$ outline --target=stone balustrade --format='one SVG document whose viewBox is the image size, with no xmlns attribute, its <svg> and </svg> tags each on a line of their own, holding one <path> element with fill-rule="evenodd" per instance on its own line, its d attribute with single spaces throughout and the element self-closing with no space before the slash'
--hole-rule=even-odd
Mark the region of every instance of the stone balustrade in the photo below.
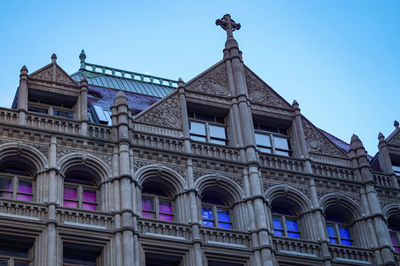
<svg viewBox="0 0 400 266">
<path fill-rule="evenodd" d="M 172 239 L 183 240 L 190 240 L 192 237 L 191 227 L 187 225 L 174 222 L 167 222 L 163 221 L 140 218 L 138 221 L 138 230 L 141 235 Z"/>
<path fill-rule="evenodd" d="M 47 207 L 43 204 L 13 200 L 7 199 L 0 199 L 0 217 L 9 217 L 23 219 L 36 220 L 38 221 L 47 219 Z"/>
<path fill-rule="evenodd" d="M 272 240 L 273 244 L 273 247 L 277 252 L 285 254 L 300 255 L 312 257 L 320 257 L 321 255 L 321 248 L 319 244 L 319 243 L 311 241 L 295 239 L 291 238 L 281 237 L 274 236 Z"/>
<path fill-rule="evenodd" d="M 57 222 L 60 224 L 84 227 L 96 229 L 104 229 L 112 230 L 114 226 L 114 220 L 112 215 L 110 214 L 95 211 L 91 211 L 79 209 L 75 209 L 62 207 L 58 207 L 56 211 L 57 218 Z"/>
<path fill-rule="evenodd" d="M 261 166 L 264 167 L 271 168 L 275 168 L 281 170 L 293 171 L 298 172 L 304 172 L 304 162 L 301 160 L 295 159 L 291 157 L 277 156 L 277 155 L 261 153 L 259 154 L 260 162 Z"/>
<path fill-rule="evenodd" d="M 373 175 L 375 181 L 375 185 L 378 186 L 385 187 L 389 187 L 389 188 L 393 187 L 392 178 L 392 176 L 387 174 L 380 173 L 374 172 Z"/>
<path fill-rule="evenodd" d="M 18 123 L 18 112 L 14 110 L 10 109 L 2 108 L 0 108 L 0 122 L 6 123 L 10 123 L 14 124 Z"/>
<path fill-rule="evenodd" d="M 192 150 L 192 154 L 195 155 L 204 156 L 218 159 L 227 160 L 238 161 L 240 156 L 239 153 L 238 149 L 216 145 L 211 144 L 207 143 L 193 142 L 191 144 Z"/>
<path fill-rule="evenodd" d="M 183 152 L 183 141 L 178 139 L 173 138 L 169 138 L 161 136 L 134 133 L 133 136 L 133 141 L 134 145 L 141 146 L 143 146 L 147 148 L 153 148 L 166 150 L 170 151 Z"/>
<path fill-rule="evenodd" d="M 361 181 L 356 178 L 356 177 L 353 170 L 349 168 L 341 167 L 337 167 L 328 165 L 312 163 L 312 168 L 313 172 L 315 175 L 338 179 L 350 181 Z"/>
<path fill-rule="evenodd" d="M 43 129 L 43 130 L 54 131 L 62 133 L 73 134 L 79 134 L 80 123 L 70 119 L 65 119 L 57 117 L 40 114 L 40 115 L 32 113 L 27 113 L 26 118 L 26 126 Z"/>
<path fill-rule="evenodd" d="M 366 249 L 358 247 L 343 246 L 335 245 L 330 245 L 329 248 L 331 255 L 335 261 L 346 263 L 357 263 L 370 264 L 375 265 L 373 250 L 372 252 L 370 249 Z"/>
<path fill-rule="evenodd" d="M 248 248 L 252 247 L 251 238 L 250 234 L 246 232 L 242 232 L 230 230 L 214 228 L 201 227 L 200 232 L 200 236 L 202 240 L 205 244 L 210 244 L 227 246 L 232 247 L 244 248 Z"/>
<path fill-rule="evenodd" d="M 111 127 L 104 125 L 102 125 L 90 123 L 88 125 L 88 136 L 91 137 L 106 140 L 111 140 Z"/>
</svg>

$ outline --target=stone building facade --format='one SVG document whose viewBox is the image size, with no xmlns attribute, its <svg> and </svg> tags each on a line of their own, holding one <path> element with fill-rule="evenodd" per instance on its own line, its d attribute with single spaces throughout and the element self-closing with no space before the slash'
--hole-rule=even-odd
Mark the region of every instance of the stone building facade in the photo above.
<svg viewBox="0 0 400 266">
<path fill-rule="evenodd" d="M 0 265 L 113 265 L 117 266 L 164 265 L 198 266 L 303 265 L 399 265 L 400 209 L 398 180 L 400 173 L 400 130 L 397 121 L 393 133 L 386 138 L 379 133 L 379 153 L 373 157 L 367 154 L 360 139 L 354 134 L 349 145 L 318 128 L 301 114 L 298 103 L 289 104 L 245 65 L 237 43 L 232 33 L 241 26 L 226 15 L 217 22 L 227 33 L 223 59 L 187 83 L 87 63 L 85 52 L 80 53 L 80 70 L 70 76 L 58 65 L 54 54 L 50 64 L 30 74 L 25 66 L 21 69 L 19 86 L 12 108 L 0 108 Z"/>
</svg>

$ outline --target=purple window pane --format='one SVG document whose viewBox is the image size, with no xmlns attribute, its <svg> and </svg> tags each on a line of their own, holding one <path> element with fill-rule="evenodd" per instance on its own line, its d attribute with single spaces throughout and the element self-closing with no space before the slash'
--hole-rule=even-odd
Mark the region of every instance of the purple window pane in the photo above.
<svg viewBox="0 0 400 266">
<path fill-rule="evenodd" d="M 289 232 L 288 233 L 288 237 L 295 238 L 299 239 L 300 238 L 300 234 L 299 233 Z"/>
<path fill-rule="evenodd" d="M 12 191 L 12 180 L 10 178 L 6 178 L 0 177 L 0 188 L 1 190 L 5 190 Z"/>
<path fill-rule="evenodd" d="M 399 253 L 399 248 L 397 247 L 395 247 L 393 248 L 394 252 Z"/>
<path fill-rule="evenodd" d="M 349 229 L 343 227 L 339 227 L 339 229 L 340 237 L 345 239 L 349 239 L 351 238 L 350 236 Z"/>
<path fill-rule="evenodd" d="M 231 224 L 225 223 L 223 223 L 219 222 L 218 225 L 219 228 L 230 229 L 231 229 Z"/>
<path fill-rule="evenodd" d="M 337 240 L 334 238 L 329 238 L 329 242 L 333 244 L 337 244 Z"/>
<path fill-rule="evenodd" d="M 390 235 L 393 246 L 398 246 L 398 241 L 396 235 L 392 234 Z"/>
<path fill-rule="evenodd" d="M 286 221 L 287 230 L 290 231 L 292 231 L 299 232 L 298 225 L 297 226 L 297 221 L 288 219 Z"/>
<path fill-rule="evenodd" d="M 331 237 L 336 237 L 336 235 L 335 230 L 333 225 L 327 225 L 326 228 L 327 228 L 328 236 Z"/>
<path fill-rule="evenodd" d="M 32 182 L 20 181 L 18 181 L 18 192 L 30 194 L 32 194 Z"/>
<path fill-rule="evenodd" d="M 96 193 L 97 192 L 93 191 L 84 190 L 83 193 L 83 201 L 87 202 L 96 203 L 97 201 Z"/>
<path fill-rule="evenodd" d="M 86 210 L 96 210 L 97 208 L 97 206 L 93 204 L 83 203 L 82 204 L 82 208 Z"/>
<path fill-rule="evenodd" d="M 4 192 L 0 191 L 0 197 L 7 198 L 12 198 L 12 193 L 6 192 Z"/>
<path fill-rule="evenodd" d="M 273 228 L 276 229 L 283 229 L 282 227 L 281 218 L 279 217 L 273 217 Z"/>
<path fill-rule="evenodd" d="M 30 195 L 17 194 L 17 199 L 19 200 L 28 201 L 32 201 L 32 196 Z"/>
<path fill-rule="evenodd" d="M 145 210 L 149 210 L 154 211 L 154 207 L 153 200 L 151 199 L 143 198 L 142 201 L 142 209 Z"/>
<path fill-rule="evenodd" d="M 173 217 L 172 215 L 160 214 L 159 217 L 160 215 L 160 220 L 169 221 L 173 221 Z"/>
<path fill-rule="evenodd" d="M 142 216 L 145 218 L 147 218 L 154 219 L 155 217 L 154 213 L 146 212 L 142 212 Z"/>
<path fill-rule="evenodd" d="M 214 225 L 215 224 L 211 221 L 203 221 L 203 225 L 206 226 L 213 227 Z"/>
<path fill-rule="evenodd" d="M 77 202 L 68 201 L 64 200 L 64 207 L 78 208 L 77 207 Z"/>
<path fill-rule="evenodd" d="M 217 212 L 218 216 L 218 220 L 222 222 L 230 222 L 230 217 L 229 212 L 228 210 L 224 210 L 218 209 Z"/>
<path fill-rule="evenodd" d="M 165 213 L 173 214 L 172 210 L 172 206 L 171 202 L 165 201 L 160 201 L 160 212 Z"/>
<path fill-rule="evenodd" d="M 76 188 L 64 187 L 64 199 L 78 200 L 77 199 L 77 190 Z"/>
<path fill-rule="evenodd" d="M 341 244 L 344 245 L 349 246 L 353 245 L 351 243 L 351 241 L 347 240 L 341 240 Z"/>
<path fill-rule="evenodd" d="M 202 209 L 202 215 L 203 219 L 213 220 L 213 215 L 212 208 L 204 207 Z"/>
<path fill-rule="evenodd" d="M 274 234 L 277 236 L 283 236 L 283 232 L 278 230 L 274 230 Z"/>
</svg>

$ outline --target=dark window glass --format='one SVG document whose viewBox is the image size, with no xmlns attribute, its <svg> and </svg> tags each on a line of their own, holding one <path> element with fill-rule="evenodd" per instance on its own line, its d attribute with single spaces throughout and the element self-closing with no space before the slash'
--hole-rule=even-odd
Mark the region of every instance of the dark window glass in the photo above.
<svg viewBox="0 0 400 266">
<path fill-rule="evenodd" d="M 53 110 L 53 114 L 57 116 L 61 116 L 69 118 L 73 118 L 73 113 L 69 112 L 62 111 L 58 110 Z"/>
<path fill-rule="evenodd" d="M 39 113 L 48 114 L 48 110 L 47 108 L 43 108 L 34 106 L 28 106 L 28 111 Z"/>
</svg>

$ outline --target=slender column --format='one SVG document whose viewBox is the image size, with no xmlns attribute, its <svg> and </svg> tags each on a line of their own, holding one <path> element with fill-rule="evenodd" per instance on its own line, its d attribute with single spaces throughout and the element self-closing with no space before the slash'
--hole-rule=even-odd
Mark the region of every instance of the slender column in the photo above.
<svg viewBox="0 0 400 266">
<path fill-rule="evenodd" d="M 80 133 L 82 135 L 87 135 L 87 119 L 88 121 L 87 112 L 87 102 L 88 84 L 86 79 L 83 75 L 81 82 L 80 83 L 80 94 L 79 101 L 78 106 L 79 104 L 79 109 L 78 120 L 79 118 L 81 124 Z"/>
<path fill-rule="evenodd" d="M 384 135 L 380 132 L 378 136 L 379 144 L 378 143 L 379 153 L 379 163 L 381 168 L 383 172 L 392 174 L 391 175 L 391 179 L 393 187 L 398 188 L 399 188 L 399 186 L 396 175 L 393 171 L 392 165 L 388 149 L 388 146 L 385 140 L 385 139 Z M 397 129 L 398 127 L 398 123 L 396 120 L 395 122 L 395 126 L 397 122 Z"/>
<path fill-rule="evenodd" d="M 26 123 L 26 114 L 28 107 L 28 87 L 27 83 L 28 77 L 28 70 L 26 66 L 24 65 L 21 70 L 20 73 L 20 82 L 18 90 L 18 100 L 17 104 L 18 112 L 18 119 L 19 125 L 25 125 Z"/>
</svg>

